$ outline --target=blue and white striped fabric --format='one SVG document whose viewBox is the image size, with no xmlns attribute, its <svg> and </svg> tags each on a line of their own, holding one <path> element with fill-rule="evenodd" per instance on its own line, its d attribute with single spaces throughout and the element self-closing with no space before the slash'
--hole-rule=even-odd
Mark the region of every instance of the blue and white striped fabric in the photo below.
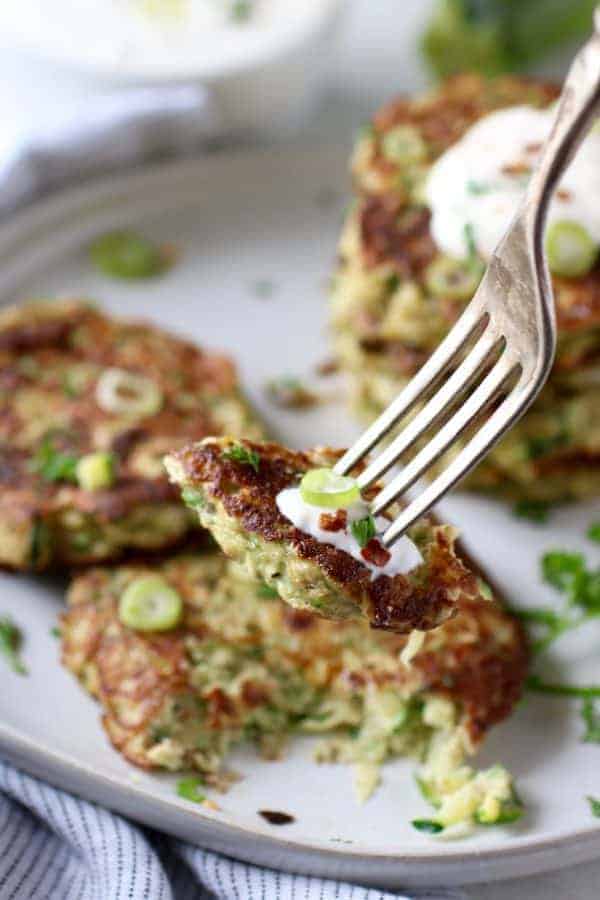
<svg viewBox="0 0 600 900">
<path fill-rule="evenodd" d="M 238 862 L 147 830 L 95 805 L 56 789 L 0 761 L 0 900 L 372 900 L 408 900 L 404 896 L 313 877 L 290 875 Z M 429 900 L 459 900 L 464 896 L 455 890 L 411 894 Z"/>
</svg>

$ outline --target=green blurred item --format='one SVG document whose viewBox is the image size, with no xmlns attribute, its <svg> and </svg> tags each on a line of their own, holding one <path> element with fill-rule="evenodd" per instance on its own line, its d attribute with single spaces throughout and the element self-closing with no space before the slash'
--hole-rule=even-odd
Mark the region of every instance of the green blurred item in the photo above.
<svg viewBox="0 0 600 900">
<path fill-rule="evenodd" d="M 422 39 L 422 51 L 430 67 L 437 77 L 444 78 L 461 71 L 472 70 L 488 75 L 527 69 L 534 62 L 565 45 L 584 37 L 592 29 L 592 16 L 597 0 L 438 0 L 436 9 Z"/>
</svg>

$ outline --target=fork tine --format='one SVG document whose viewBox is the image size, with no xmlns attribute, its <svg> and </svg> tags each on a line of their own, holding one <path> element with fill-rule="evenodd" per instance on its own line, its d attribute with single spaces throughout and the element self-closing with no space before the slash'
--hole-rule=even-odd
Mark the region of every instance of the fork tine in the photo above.
<svg viewBox="0 0 600 900">
<path fill-rule="evenodd" d="M 476 301 L 477 296 L 467 308 L 447 336 L 400 394 L 391 404 L 343 455 L 333 469 L 338 474 L 345 474 L 355 466 L 421 398 L 423 394 L 457 356 L 485 320 L 485 313 Z"/>
<path fill-rule="evenodd" d="M 480 377 L 485 366 L 501 348 L 503 339 L 486 331 L 442 388 L 433 395 L 429 401 L 413 420 L 406 425 L 397 437 L 360 475 L 357 480 L 360 488 L 364 489 L 378 479 L 393 465 L 397 462 L 400 456 L 413 446 L 426 430 L 440 418 L 452 403 Z"/>
<path fill-rule="evenodd" d="M 380 491 L 371 504 L 371 514 L 376 515 L 381 512 L 416 482 L 421 475 L 452 445 L 458 436 L 476 417 L 484 407 L 498 392 L 519 364 L 517 358 L 506 351 L 478 387 L 433 438 L 389 484 Z"/>
<path fill-rule="evenodd" d="M 383 544 L 387 547 L 391 546 L 414 522 L 430 510 L 440 497 L 448 491 L 477 465 L 482 458 L 510 427 L 530 401 L 526 394 L 517 386 L 505 399 L 490 418 L 443 472 L 412 502 L 403 510 L 385 532 L 382 539 Z"/>
</svg>

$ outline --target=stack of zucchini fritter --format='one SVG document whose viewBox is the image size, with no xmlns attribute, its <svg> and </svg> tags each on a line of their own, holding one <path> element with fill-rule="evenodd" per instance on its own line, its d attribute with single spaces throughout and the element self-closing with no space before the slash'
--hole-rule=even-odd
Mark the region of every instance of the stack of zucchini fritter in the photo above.
<svg viewBox="0 0 600 900">
<path fill-rule="evenodd" d="M 475 121 L 496 109 L 517 105 L 548 106 L 559 94 L 552 85 L 509 76 L 488 80 L 472 75 L 457 77 L 424 97 L 395 101 L 381 110 L 360 136 L 351 162 L 357 197 L 345 224 L 332 291 L 332 314 L 337 353 L 344 368 L 351 374 L 354 405 L 367 421 L 384 409 L 423 363 L 458 318 L 475 291 L 483 270 L 470 260 L 457 260 L 441 254 L 430 234 L 430 211 L 424 200 L 424 186 L 431 164 L 461 137 Z M 469 478 L 469 486 L 519 498 L 548 501 L 585 497 L 600 491 L 600 262 L 583 278 L 553 278 L 559 333 L 558 353 L 553 373 L 536 404 Z"/>
</svg>

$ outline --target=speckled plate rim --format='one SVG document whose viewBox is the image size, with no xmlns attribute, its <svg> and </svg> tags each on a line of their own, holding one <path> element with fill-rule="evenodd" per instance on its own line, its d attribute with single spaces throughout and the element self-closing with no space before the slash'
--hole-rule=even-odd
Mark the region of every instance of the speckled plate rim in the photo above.
<svg viewBox="0 0 600 900">
<path fill-rule="evenodd" d="M 35 741 L 0 722 L 0 750 L 5 758 L 27 772 L 144 823 L 205 847 L 253 862 L 302 873 L 346 878 L 383 887 L 454 885 L 531 875 L 591 860 L 600 856 L 600 825 L 560 831 L 545 837 L 521 834 L 507 838 L 502 847 L 477 849 L 465 844 L 432 845 L 393 854 L 331 846 L 322 841 L 293 841 L 269 834 L 259 826 L 249 828 L 221 820 L 207 812 L 186 809 L 152 795 L 133 783 L 125 785 L 80 763 L 75 764 L 61 752 L 49 751 Z M 130 219 L 134 203 L 136 217 L 164 207 L 166 197 L 171 208 L 195 204 L 189 191 L 190 180 L 198 183 L 225 170 L 234 184 L 236 170 L 281 165 L 282 149 L 217 154 L 197 160 L 151 166 L 133 173 L 87 183 L 31 204 L 0 227 L 0 268 L 3 293 L 9 293 L 34 265 L 30 253 L 35 250 L 35 268 L 39 268 L 46 252 L 52 260 L 73 247 L 73 218 L 77 221 L 77 239 L 82 242 L 103 227 L 113 227 Z M 332 154 L 342 160 L 345 152 L 338 147 L 287 149 L 286 164 L 292 168 L 306 156 Z M 51 249 L 36 244 L 51 232 Z M 61 227 L 71 224 L 62 237 Z"/>
</svg>

